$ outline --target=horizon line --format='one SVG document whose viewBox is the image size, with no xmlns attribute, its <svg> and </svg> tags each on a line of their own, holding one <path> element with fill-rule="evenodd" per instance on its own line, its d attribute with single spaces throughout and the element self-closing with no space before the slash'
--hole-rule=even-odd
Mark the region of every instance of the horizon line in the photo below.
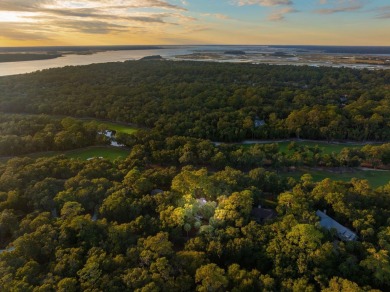
<svg viewBox="0 0 390 292">
<path fill-rule="evenodd" d="M 129 44 L 123 45 L 124 44 L 118 45 L 112 44 L 114 45 L 45 45 L 41 46 L 35 45 L 37 46 L 0 46 L 0 48 L 44 48 L 67 47 L 76 47 L 80 48 L 89 47 L 156 47 L 179 46 L 253 46 L 251 47 L 260 46 L 268 47 L 273 46 L 282 46 L 286 47 L 297 46 L 320 47 L 389 47 L 390 49 L 390 45 L 333 45 L 329 44 L 325 45 L 303 44 L 141 44 L 133 45 Z"/>
</svg>

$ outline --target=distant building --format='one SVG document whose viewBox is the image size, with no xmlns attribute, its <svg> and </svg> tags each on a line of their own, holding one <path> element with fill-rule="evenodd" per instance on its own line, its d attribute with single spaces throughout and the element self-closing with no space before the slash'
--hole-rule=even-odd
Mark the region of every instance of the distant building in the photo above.
<svg viewBox="0 0 390 292">
<path fill-rule="evenodd" d="M 163 193 L 164 191 L 160 189 L 153 189 L 150 193 L 152 194 L 150 195 L 154 195 L 152 196 Z"/>
<path fill-rule="evenodd" d="M 197 198 L 197 202 L 201 205 L 199 206 L 204 206 L 207 202 L 208 201 L 204 198 L 199 198 L 198 200 Z"/>
<path fill-rule="evenodd" d="M 6 249 L 0 249 L 0 254 L 6 252 L 11 252 L 15 250 L 15 247 L 10 247 Z"/>
<path fill-rule="evenodd" d="M 263 208 L 260 206 L 256 207 L 258 208 L 253 208 L 251 212 L 251 216 L 259 223 L 263 223 L 268 220 L 270 220 L 276 218 L 277 214 L 273 209 L 267 209 Z"/>
<path fill-rule="evenodd" d="M 341 103 L 346 103 L 348 100 L 348 95 L 342 95 L 344 96 L 340 96 L 340 98 L 339 98 Z"/>
<path fill-rule="evenodd" d="M 95 210 L 91 218 L 91 219 L 93 222 L 97 221 L 98 217 L 98 213 L 97 210 Z"/>
<path fill-rule="evenodd" d="M 327 215 L 323 212 L 317 210 L 316 213 L 317 216 L 320 217 L 320 225 L 324 228 L 328 230 L 335 229 L 339 238 L 344 241 L 354 241 L 358 239 L 357 235 L 349 229 L 340 224 L 336 221 Z"/>
<path fill-rule="evenodd" d="M 126 145 L 118 143 L 115 139 L 115 137 L 116 131 L 106 130 L 98 132 L 99 135 L 104 135 L 110 141 L 110 145 L 116 147 L 122 147 L 126 146 Z"/>
<path fill-rule="evenodd" d="M 87 158 L 87 162 L 88 161 L 95 159 L 103 159 L 105 158 L 101 156 L 99 157 L 93 157 Z"/>
<path fill-rule="evenodd" d="M 265 125 L 266 124 L 264 120 L 260 120 L 259 116 L 258 118 L 257 116 L 254 121 L 254 124 L 255 128 L 261 127 Z"/>
</svg>

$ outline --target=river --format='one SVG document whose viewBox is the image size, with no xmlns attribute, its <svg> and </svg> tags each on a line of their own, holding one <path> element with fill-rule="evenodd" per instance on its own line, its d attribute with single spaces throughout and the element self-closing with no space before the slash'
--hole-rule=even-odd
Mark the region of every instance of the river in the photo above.
<svg viewBox="0 0 390 292">
<path fill-rule="evenodd" d="M 90 55 L 71 54 L 67 54 L 55 59 L 42 60 L 28 61 L 14 62 L 0 63 L 0 76 L 14 75 L 19 74 L 30 73 L 36 71 L 45 69 L 69 66 L 86 65 L 97 63 L 118 62 L 122 62 L 128 60 L 137 60 L 147 56 L 156 55 L 160 55 L 165 58 L 172 59 L 175 55 L 190 54 L 197 48 L 193 47 L 170 47 L 166 48 L 149 50 L 131 50 L 109 51 L 98 52 Z"/>
</svg>

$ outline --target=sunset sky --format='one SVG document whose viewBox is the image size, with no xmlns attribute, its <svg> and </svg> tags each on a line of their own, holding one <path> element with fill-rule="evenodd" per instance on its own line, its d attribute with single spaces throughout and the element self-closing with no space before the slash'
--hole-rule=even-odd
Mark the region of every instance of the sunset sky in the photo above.
<svg viewBox="0 0 390 292">
<path fill-rule="evenodd" d="M 84 1 L 50 0 L 0 0 L 0 46 L 72 45 L 125 45 L 148 44 L 302 44 L 325 45 L 390 45 L 390 0 L 88 0 Z"/>
</svg>

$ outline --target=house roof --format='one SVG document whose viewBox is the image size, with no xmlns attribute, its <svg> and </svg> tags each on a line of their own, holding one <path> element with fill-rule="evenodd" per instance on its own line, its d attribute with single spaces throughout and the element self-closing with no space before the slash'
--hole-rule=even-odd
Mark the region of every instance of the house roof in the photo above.
<svg viewBox="0 0 390 292">
<path fill-rule="evenodd" d="M 10 252 L 15 250 L 15 247 L 10 247 L 6 249 L 0 249 L 0 254 L 4 252 Z"/>
<path fill-rule="evenodd" d="M 163 190 L 159 189 L 154 189 L 150 192 L 152 196 L 153 195 L 155 195 L 165 192 Z"/>
<path fill-rule="evenodd" d="M 329 230 L 333 228 L 337 231 L 337 234 L 340 239 L 346 241 L 352 241 L 357 240 L 357 235 L 349 229 L 339 223 L 327 215 L 323 212 L 316 210 L 316 215 L 320 217 L 320 225 L 325 228 Z"/>
<path fill-rule="evenodd" d="M 276 215 L 277 215 L 275 211 L 271 209 L 259 208 L 253 208 L 251 212 L 251 215 L 256 218 L 256 219 L 261 221 L 266 220 L 268 220 L 276 217 Z"/>
<path fill-rule="evenodd" d="M 265 125 L 266 124 L 264 120 L 257 119 L 256 118 L 254 122 L 255 126 L 255 127 L 259 127 Z"/>
<path fill-rule="evenodd" d="M 204 198 L 201 198 L 197 199 L 197 202 L 202 206 L 206 204 L 207 202 L 208 201 Z"/>
</svg>

